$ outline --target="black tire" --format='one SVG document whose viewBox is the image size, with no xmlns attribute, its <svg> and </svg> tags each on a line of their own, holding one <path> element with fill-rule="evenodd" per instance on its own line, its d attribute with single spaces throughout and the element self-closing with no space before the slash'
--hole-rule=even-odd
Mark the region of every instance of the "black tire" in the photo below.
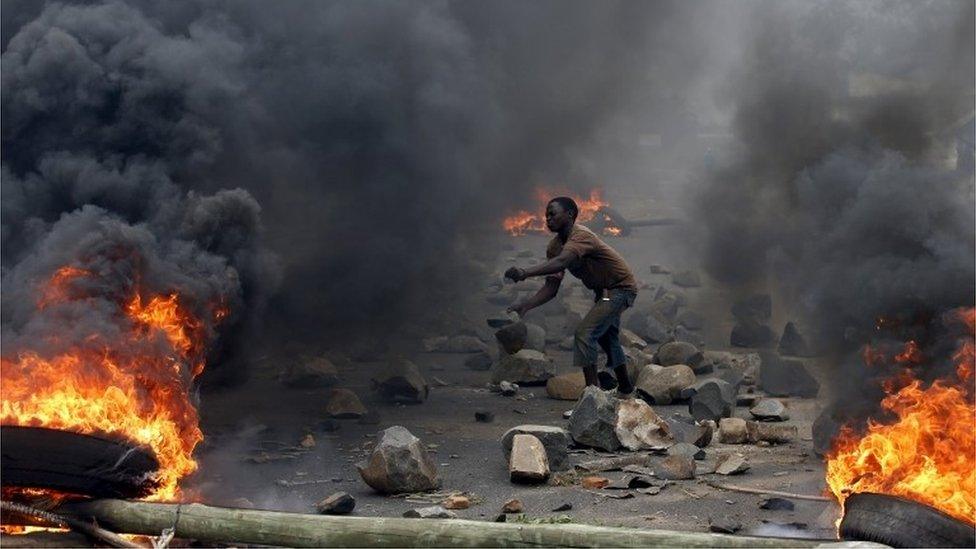
<svg viewBox="0 0 976 549">
<path fill-rule="evenodd" d="M 157 486 L 153 475 L 160 465 L 149 449 L 106 438 L 38 427 L 1 426 L 0 431 L 0 450 L 2 457 L 0 464 L 0 481 L 4 487 L 43 488 L 93 497 L 133 498 L 146 496 Z"/>
<path fill-rule="evenodd" d="M 859 493 L 849 497 L 845 504 L 845 514 L 840 526 L 840 537 L 845 540 L 853 540 L 877 542 L 894 547 L 976 547 L 976 528 L 926 505 L 896 497 L 869 493 Z"/>
</svg>

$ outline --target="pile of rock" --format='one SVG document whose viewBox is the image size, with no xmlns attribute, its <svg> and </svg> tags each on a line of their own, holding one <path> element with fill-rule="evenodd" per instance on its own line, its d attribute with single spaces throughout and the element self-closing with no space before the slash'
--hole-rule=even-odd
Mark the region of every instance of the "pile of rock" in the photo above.
<svg viewBox="0 0 976 549">
<path fill-rule="evenodd" d="M 666 448 L 674 442 L 668 424 L 655 413 L 651 407 L 641 400 L 620 400 L 613 398 L 603 391 L 595 387 L 587 387 L 574 408 L 568 426 L 569 433 L 575 443 L 614 452 L 622 447 L 632 450 L 652 449 L 657 450 Z"/>
</svg>

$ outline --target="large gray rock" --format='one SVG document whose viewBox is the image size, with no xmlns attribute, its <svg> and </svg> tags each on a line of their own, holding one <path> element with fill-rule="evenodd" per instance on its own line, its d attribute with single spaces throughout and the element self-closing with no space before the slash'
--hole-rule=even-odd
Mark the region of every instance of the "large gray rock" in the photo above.
<svg viewBox="0 0 976 549">
<path fill-rule="evenodd" d="M 646 312 L 639 311 L 635 311 L 625 318 L 624 323 L 624 328 L 634 333 L 649 343 L 662 343 L 671 339 L 670 328 L 667 322 L 657 317 Z"/>
<path fill-rule="evenodd" d="M 549 467 L 553 470 L 562 470 L 568 466 L 568 455 L 569 448 L 573 441 L 568 431 L 560 427 L 544 425 L 525 424 L 511 428 L 502 437 L 502 447 L 507 461 L 509 460 L 514 437 L 518 434 L 528 434 L 533 436 L 541 442 L 546 451 L 548 458 Z"/>
<path fill-rule="evenodd" d="M 789 419 L 790 415 L 784 404 L 780 400 L 769 398 L 765 398 L 760 400 L 751 407 L 749 411 L 752 416 L 761 421 L 785 421 Z"/>
<path fill-rule="evenodd" d="M 579 444 L 611 451 L 617 450 L 621 444 L 616 432 L 616 418 L 615 399 L 608 398 L 608 394 L 596 387 L 588 385 L 574 408 L 569 422 L 568 429 L 574 441 Z"/>
<path fill-rule="evenodd" d="M 662 366 L 671 366 L 681 364 L 685 365 L 693 369 L 701 363 L 703 359 L 703 353 L 694 345 L 686 342 L 676 341 L 663 344 L 659 347 L 655 353 L 653 362 Z"/>
<path fill-rule="evenodd" d="M 555 375 L 555 366 L 552 360 L 541 352 L 528 349 L 522 349 L 514 354 L 500 358 L 492 367 L 491 381 L 496 384 L 506 380 L 522 384 L 542 384 Z"/>
<path fill-rule="evenodd" d="M 703 448 L 708 446 L 712 439 L 713 431 L 709 424 L 705 423 L 699 423 L 691 418 L 676 414 L 666 419 L 671 434 L 675 441 L 679 443 L 683 442 L 692 444 Z"/>
<path fill-rule="evenodd" d="M 730 344 L 735 347 L 760 348 L 771 347 L 775 340 L 775 334 L 772 329 L 768 326 L 752 320 L 739 320 L 734 326 L 730 335 Z"/>
<path fill-rule="evenodd" d="M 722 418 L 718 421 L 719 434 L 719 442 L 726 444 L 742 444 L 748 441 L 748 436 L 747 423 L 744 419 L 732 417 Z"/>
<path fill-rule="evenodd" d="M 282 384 L 291 388 L 313 388 L 330 387 L 339 382 L 338 369 L 327 357 L 314 357 L 316 358 L 301 359 L 290 362 L 286 367 L 279 379 Z"/>
<path fill-rule="evenodd" d="M 389 363 L 383 371 L 372 379 L 373 387 L 384 399 L 395 402 L 420 403 L 427 399 L 429 387 L 416 365 L 405 359 L 396 359 Z"/>
<path fill-rule="evenodd" d="M 617 404 L 617 416 L 615 432 L 622 446 L 633 451 L 648 449 L 657 450 L 664 449 L 673 444 L 674 440 L 670 434 L 668 424 L 654 412 L 648 404 L 638 399 L 629 399 L 627 400 L 619 400 Z"/>
<path fill-rule="evenodd" d="M 403 426 L 393 426 L 382 431 L 378 442 L 367 461 L 357 464 L 357 469 L 365 482 L 376 491 L 386 494 L 393 494 L 434 490 L 441 487 L 435 464 L 418 438 L 413 435 Z"/>
<path fill-rule="evenodd" d="M 799 331 L 793 322 L 787 322 L 779 341 L 778 348 L 779 355 L 787 355 L 803 357 L 811 356 L 811 349 L 806 339 Z"/>
<path fill-rule="evenodd" d="M 623 347 L 629 347 L 641 350 L 647 347 L 648 343 L 633 331 L 625 328 L 620 330 L 620 341 Z"/>
<path fill-rule="evenodd" d="M 512 447 L 509 458 L 509 466 L 510 480 L 514 482 L 531 483 L 543 482 L 548 479 L 550 472 L 546 450 L 540 441 L 534 436 L 527 434 L 515 434 L 512 441 Z"/>
<path fill-rule="evenodd" d="M 694 387 L 695 391 L 689 400 L 689 412 L 695 420 L 700 421 L 708 420 L 717 421 L 724 417 L 731 417 L 735 406 L 736 398 L 731 386 L 725 381 L 718 379 L 709 379 L 697 383 Z"/>
<path fill-rule="evenodd" d="M 328 397 L 328 402 L 326 406 L 326 411 L 331 417 L 341 419 L 350 419 L 362 417 L 367 414 L 367 410 L 355 393 L 348 389 L 342 388 L 335 388 L 330 393 Z"/>
<path fill-rule="evenodd" d="M 815 398 L 819 391 L 819 383 L 811 376 L 802 362 L 798 360 L 784 359 L 772 352 L 761 353 L 761 362 L 759 386 L 764 391 L 771 396 L 793 396 L 807 398 Z"/>
<path fill-rule="evenodd" d="M 341 515 L 349 514 L 354 510 L 356 502 L 354 498 L 349 494 L 345 492 L 337 492 L 320 501 L 316 505 L 316 509 L 320 514 Z"/>
<path fill-rule="evenodd" d="M 674 340 L 678 342 L 685 342 L 699 347 L 704 346 L 704 339 L 701 333 L 697 331 L 691 330 L 681 325 L 679 325 L 674 328 L 673 334 Z"/>
<path fill-rule="evenodd" d="M 499 345 L 499 349 L 505 354 L 512 354 L 516 353 L 524 348 L 528 339 L 528 328 L 524 322 L 519 321 L 506 325 L 495 332 L 495 337 Z"/>
<path fill-rule="evenodd" d="M 690 367 L 681 364 L 665 367 L 658 371 L 648 368 L 642 369 L 635 384 L 637 390 L 652 402 L 659 405 L 666 405 L 679 398 L 682 390 L 695 383 L 696 378 Z"/>
<path fill-rule="evenodd" d="M 546 343 L 546 330 L 537 324 L 530 323 L 526 323 L 527 333 L 527 337 L 525 345 L 523 348 L 544 352 Z"/>
</svg>

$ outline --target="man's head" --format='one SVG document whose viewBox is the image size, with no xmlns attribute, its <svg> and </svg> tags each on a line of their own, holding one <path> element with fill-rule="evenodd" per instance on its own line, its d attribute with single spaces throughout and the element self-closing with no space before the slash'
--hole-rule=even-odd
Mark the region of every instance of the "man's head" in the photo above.
<svg viewBox="0 0 976 549">
<path fill-rule="evenodd" d="M 562 196 L 551 199 L 547 205 L 546 212 L 546 224 L 548 229 L 552 232 L 557 232 L 574 224 L 578 215 L 578 206 L 572 198 Z"/>
</svg>

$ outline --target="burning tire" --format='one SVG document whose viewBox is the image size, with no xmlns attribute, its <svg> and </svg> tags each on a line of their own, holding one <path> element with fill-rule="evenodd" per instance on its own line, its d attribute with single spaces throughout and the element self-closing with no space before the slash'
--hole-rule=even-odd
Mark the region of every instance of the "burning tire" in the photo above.
<svg viewBox="0 0 976 549">
<path fill-rule="evenodd" d="M 976 547 L 976 531 L 974 527 L 926 505 L 891 496 L 868 493 L 859 493 L 851 496 L 846 500 L 844 517 L 840 525 L 840 535 L 842 539 L 878 542 L 894 547 Z"/>
<path fill-rule="evenodd" d="M 0 475 L 3 487 L 40 488 L 96 497 L 119 497 L 126 498 L 147 496 L 156 486 L 153 473 L 160 467 L 155 457 L 147 449 L 122 442 L 94 436 L 44 428 L 4 426 L 0 428 L 2 444 L 2 462 L 0 466 Z"/>
</svg>

